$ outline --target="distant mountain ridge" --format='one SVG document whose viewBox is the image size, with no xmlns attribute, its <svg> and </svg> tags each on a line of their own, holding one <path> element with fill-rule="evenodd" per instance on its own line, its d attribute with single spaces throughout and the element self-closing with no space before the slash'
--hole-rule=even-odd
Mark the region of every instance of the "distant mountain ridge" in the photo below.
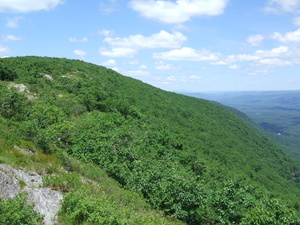
<svg viewBox="0 0 300 225">
<path fill-rule="evenodd" d="M 105 224 L 121 224 L 128 223 L 153 224 L 163 220 L 176 223 L 197 224 L 299 224 L 300 215 L 298 203 L 300 198 L 300 164 L 285 153 L 267 138 L 259 133 L 225 107 L 208 101 L 161 90 L 134 79 L 123 76 L 110 69 L 77 60 L 41 57 L 17 57 L 13 58 L 0 59 L 0 129 L 4 132 L 0 133 L 0 149 L 8 158 L 0 158 L 5 163 L 9 164 L 10 149 L 15 145 L 26 145 L 30 149 L 43 152 L 52 157 L 57 157 L 70 175 L 58 172 L 49 173 L 46 184 L 55 189 L 63 190 L 65 195 L 62 207 L 65 217 L 60 217 L 62 222 L 67 214 L 74 225 L 92 221 L 106 221 Z M 110 188 L 93 191 L 92 180 L 76 188 L 79 182 L 72 171 L 80 171 L 88 163 L 92 164 L 96 174 L 104 171 L 132 195 L 138 195 L 159 213 L 163 214 L 162 218 L 147 214 L 143 218 L 139 212 L 127 210 L 128 205 L 138 210 L 140 202 L 133 206 L 119 196 L 105 198 L 106 207 L 97 207 L 97 198 L 103 198 Z M 72 157 L 79 159 L 82 164 L 72 164 Z M 89 178 L 97 179 L 91 171 Z M 92 198 L 84 193 L 94 194 Z M 22 86 L 23 93 L 17 88 Z"/>
</svg>

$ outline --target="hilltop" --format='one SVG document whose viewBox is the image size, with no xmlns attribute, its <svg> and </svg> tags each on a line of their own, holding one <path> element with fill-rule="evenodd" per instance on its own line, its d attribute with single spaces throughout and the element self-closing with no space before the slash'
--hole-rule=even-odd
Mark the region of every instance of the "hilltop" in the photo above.
<svg viewBox="0 0 300 225">
<path fill-rule="evenodd" d="M 247 125 L 247 123 L 234 115 L 224 107 L 204 100 L 164 91 L 106 68 L 77 60 L 40 57 L 18 57 L 0 59 L 0 124 L 1 162 L 13 166 L 35 167 L 38 160 L 41 173 L 47 177 L 43 185 L 64 192 L 60 222 L 67 224 L 69 220 L 74 224 L 90 223 L 117 224 L 162 224 L 169 223 L 206 224 L 294 224 L 299 223 L 300 177 L 300 164 L 292 159 L 268 139 Z M 28 149 L 41 154 L 40 158 L 51 157 L 43 162 L 38 159 L 27 162 L 20 153 L 15 153 L 14 146 Z M 61 166 L 51 168 L 47 164 L 52 160 Z M 105 201 L 105 206 L 98 206 L 103 197 Z M 118 191 L 110 191 L 109 187 L 118 187 Z M 122 193 L 126 193 L 127 199 Z"/>
</svg>

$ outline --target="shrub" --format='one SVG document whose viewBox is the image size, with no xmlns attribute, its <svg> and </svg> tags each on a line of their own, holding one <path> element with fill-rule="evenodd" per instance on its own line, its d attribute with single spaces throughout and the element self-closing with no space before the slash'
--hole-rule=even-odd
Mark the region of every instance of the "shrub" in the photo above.
<svg viewBox="0 0 300 225">
<path fill-rule="evenodd" d="M 31 206 L 27 205 L 25 200 L 23 196 L 18 196 L 17 198 L 13 199 L 9 199 L 6 201 L 0 199 L 0 224 L 5 225 L 21 225 L 19 224 L 35 225 L 42 224 L 42 216 L 33 210 Z"/>
</svg>

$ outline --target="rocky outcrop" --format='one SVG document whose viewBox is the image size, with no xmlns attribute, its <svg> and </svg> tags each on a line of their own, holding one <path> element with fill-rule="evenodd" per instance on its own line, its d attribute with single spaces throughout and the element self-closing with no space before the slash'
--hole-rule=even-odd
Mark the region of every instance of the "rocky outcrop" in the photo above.
<svg viewBox="0 0 300 225">
<path fill-rule="evenodd" d="M 23 84 L 19 84 L 11 83 L 7 86 L 12 87 L 14 87 L 18 89 L 19 92 L 30 93 L 30 92 L 28 88 L 28 87 Z"/>
<path fill-rule="evenodd" d="M 15 88 L 20 92 L 23 93 L 25 93 L 25 96 L 30 100 L 38 99 L 37 98 L 38 94 L 34 93 L 31 93 L 28 88 L 28 87 L 23 84 L 17 84 L 13 82 L 12 82 L 8 84 L 8 88 L 14 87 Z"/>
<path fill-rule="evenodd" d="M 42 176 L 32 171 L 25 172 L 21 169 L 15 169 L 9 166 L 4 164 L 0 164 L 0 197 L 3 199 L 13 198 L 17 196 L 20 192 L 27 192 L 27 202 L 35 207 L 33 209 L 45 217 L 43 221 L 45 225 L 54 225 L 57 221 L 57 215 L 61 207 L 60 201 L 63 199 L 63 195 L 60 192 L 54 191 L 48 188 L 43 188 Z"/>
<path fill-rule="evenodd" d="M 27 198 L 28 202 L 34 205 L 34 210 L 44 216 L 44 220 L 43 221 L 45 225 L 50 225 L 54 224 L 57 220 L 57 215 L 61 206 L 60 202 L 63 198 L 62 194 L 56 191 L 54 191 L 48 188 L 36 188 L 28 190 L 28 193 Z"/>
<path fill-rule="evenodd" d="M 14 173 L 8 166 L 2 164 L 1 166 L 0 164 L 0 197 L 5 200 L 6 200 L 9 198 L 13 198 L 17 196 L 20 191 L 20 185 L 17 179 L 15 178 Z"/>
</svg>

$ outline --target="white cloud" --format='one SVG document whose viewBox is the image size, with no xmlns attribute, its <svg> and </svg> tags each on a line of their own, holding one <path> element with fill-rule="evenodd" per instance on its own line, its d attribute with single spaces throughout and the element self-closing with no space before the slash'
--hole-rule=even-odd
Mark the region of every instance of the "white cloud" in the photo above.
<svg viewBox="0 0 300 225">
<path fill-rule="evenodd" d="M 2 40 L 5 41 L 15 41 L 22 40 L 22 38 L 21 37 L 17 37 L 13 35 L 7 35 L 3 36 Z"/>
<path fill-rule="evenodd" d="M 142 65 L 138 68 L 143 69 L 147 69 L 148 67 L 146 65 Z"/>
<path fill-rule="evenodd" d="M 1 56 L 6 55 L 11 53 L 11 51 L 8 47 L 0 45 L 0 55 L 3 55 Z"/>
<path fill-rule="evenodd" d="M 224 56 L 221 60 L 216 62 L 212 62 L 211 64 L 218 65 L 231 65 L 237 62 L 254 61 L 258 61 L 266 58 L 287 57 L 291 57 L 300 56 L 300 50 L 298 49 L 292 49 L 286 46 L 279 46 L 279 47 L 271 49 L 272 50 L 258 50 L 256 51 L 252 54 L 240 54 Z"/>
<path fill-rule="evenodd" d="M 185 22 L 196 16 L 214 16 L 218 15 L 223 14 L 225 8 L 229 0 L 178 0 L 174 1 L 152 0 L 131 0 L 128 5 L 134 10 L 138 12 L 143 16 L 150 19 L 154 19 L 159 21 L 163 23 L 172 24 L 184 23 Z"/>
<path fill-rule="evenodd" d="M 273 13 L 290 12 L 299 12 L 300 6 L 300 0 L 269 0 L 266 7 L 264 9 L 265 12 L 269 13 Z"/>
<path fill-rule="evenodd" d="M 292 55 L 292 52 L 290 48 L 286 46 L 279 46 L 279 47 L 271 49 L 272 50 L 259 50 L 255 51 L 255 55 L 261 57 L 288 57 Z"/>
<path fill-rule="evenodd" d="M 118 57 L 125 57 L 125 58 L 129 57 L 133 57 L 137 52 L 135 49 L 129 48 L 112 48 L 110 51 L 105 49 L 106 48 L 100 48 L 99 52 L 101 55 L 113 58 Z"/>
<path fill-rule="evenodd" d="M 264 37 L 263 35 L 257 34 L 256 35 L 252 35 L 247 38 L 246 42 L 252 46 L 259 46 L 265 38 Z"/>
<path fill-rule="evenodd" d="M 81 43 L 89 41 L 87 40 L 89 39 L 85 37 L 81 39 L 73 38 L 69 38 L 67 39 L 71 42 L 76 42 Z"/>
<path fill-rule="evenodd" d="M 154 53 L 153 53 L 152 57 L 157 59 L 166 60 L 189 61 L 215 61 L 219 59 L 220 55 L 220 53 L 214 53 L 204 49 L 200 50 L 195 50 L 191 48 L 187 47 L 182 47 L 184 48 L 172 50 L 168 52 Z"/>
<path fill-rule="evenodd" d="M 189 79 L 196 80 L 203 79 L 203 77 L 202 76 L 192 75 L 188 77 Z"/>
<path fill-rule="evenodd" d="M 230 55 L 225 58 L 225 61 L 232 63 L 234 62 L 241 61 L 250 61 L 259 60 L 261 57 L 255 54 L 238 54 L 236 55 Z"/>
<path fill-rule="evenodd" d="M 19 21 L 23 19 L 23 17 L 15 17 L 11 18 L 8 18 L 7 20 L 6 27 L 11 28 L 18 28 L 19 26 Z"/>
<path fill-rule="evenodd" d="M 237 63 L 251 63 L 250 66 L 259 67 L 277 67 L 297 65 L 300 64 L 300 48 L 293 48 L 286 46 L 281 46 L 268 50 L 258 50 L 252 53 L 247 54 L 243 54 L 223 55 L 219 53 L 215 53 L 208 50 L 200 50 L 198 51 L 191 48 L 184 47 L 184 48 L 172 50 L 168 52 L 156 53 L 152 55 L 153 58 L 163 60 L 191 61 L 208 61 L 212 65 L 225 65 L 229 67 L 229 69 L 240 69 L 241 66 Z M 174 69 L 171 64 L 161 63 L 159 64 L 157 63 L 156 69 Z"/>
<path fill-rule="evenodd" d="M 179 32 L 169 33 L 163 30 L 158 33 L 156 33 L 148 37 L 146 37 L 142 35 L 130 35 L 129 37 L 123 38 L 112 38 L 108 37 L 104 39 L 104 41 L 112 46 L 118 47 L 140 49 L 145 49 L 166 48 L 177 48 L 181 46 L 182 42 L 186 41 L 187 39 L 183 34 Z"/>
<path fill-rule="evenodd" d="M 81 50 L 75 50 L 72 52 L 76 55 L 81 57 L 82 59 L 87 53 L 85 51 Z"/>
<path fill-rule="evenodd" d="M 274 67 L 281 66 L 290 66 L 294 64 L 292 61 L 283 60 L 276 58 L 271 58 L 273 59 L 268 58 L 266 59 L 262 59 L 258 61 L 258 64 L 268 66 L 276 66 Z"/>
<path fill-rule="evenodd" d="M 299 28 L 300 26 L 300 17 L 298 16 L 299 17 L 295 17 L 293 20 L 294 25 L 298 26 Z"/>
<path fill-rule="evenodd" d="M 116 61 L 113 59 L 111 59 L 105 62 L 101 63 L 101 65 L 108 66 L 112 66 L 116 65 Z"/>
<path fill-rule="evenodd" d="M 286 34 L 282 34 L 278 32 L 275 32 L 272 36 L 272 38 L 281 42 L 286 43 L 300 43 L 300 29 L 295 30 L 297 31 L 287 32 Z"/>
<path fill-rule="evenodd" d="M 165 62 L 161 61 L 155 63 L 156 65 L 155 69 L 158 70 L 179 70 L 183 68 L 181 67 L 175 66 L 171 64 L 166 64 Z"/>
<path fill-rule="evenodd" d="M 119 71 L 121 70 L 116 67 L 115 67 L 111 68 L 111 69 L 117 72 L 121 72 Z"/>
<path fill-rule="evenodd" d="M 250 54 L 242 54 L 230 55 L 224 56 L 220 55 L 220 59 L 216 61 L 211 61 L 210 64 L 215 65 L 227 65 L 231 69 L 240 69 L 240 66 L 235 63 L 240 62 L 247 63 L 251 62 L 250 67 L 267 67 L 272 68 L 277 67 L 297 65 L 300 64 L 300 48 L 291 48 L 287 46 L 280 46 L 269 50 L 258 50 Z M 255 75 L 259 72 L 254 72 L 256 73 L 251 73 L 251 75 Z"/>
<path fill-rule="evenodd" d="M 0 3 L 0 12 L 9 12 L 26 13 L 34 11 L 49 10 L 54 8 L 58 5 L 63 3 L 63 0 L 15 0 L 1 0 Z"/>
<path fill-rule="evenodd" d="M 186 82 L 186 80 L 187 82 L 186 77 L 182 77 L 178 78 L 174 76 L 170 76 L 165 79 L 168 81 L 176 82 L 174 81 L 179 82 L 177 81 L 182 82 Z"/>
<path fill-rule="evenodd" d="M 99 34 L 99 35 L 108 37 L 109 36 L 113 36 L 114 35 L 114 31 L 112 30 L 108 30 L 104 29 L 98 32 Z"/>
</svg>

